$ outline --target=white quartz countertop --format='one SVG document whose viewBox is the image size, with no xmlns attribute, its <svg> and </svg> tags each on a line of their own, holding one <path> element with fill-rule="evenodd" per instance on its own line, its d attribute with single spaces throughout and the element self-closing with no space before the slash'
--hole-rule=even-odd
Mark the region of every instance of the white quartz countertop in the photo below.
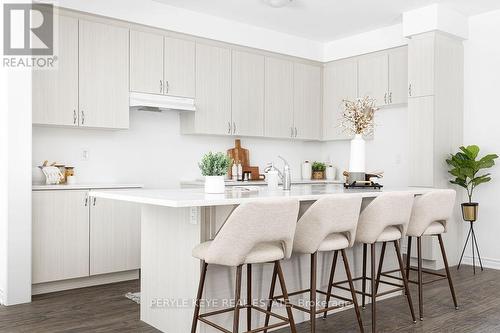
<svg viewBox="0 0 500 333">
<path fill-rule="evenodd" d="M 341 184 L 344 182 L 340 180 L 329 180 L 325 179 L 321 180 L 317 180 L 309 179 L 311 180 L 297 179 L 292 179 L 291 183 L 294 184 Z M 247 181 L 241 181 L 225 180 L 226 186 L 262 186 L 267 184 L 265 180 Z M 185 180 L 180 182 L 181 187 L 192 186 L 204 187 L 204 179 L 196 179 L 194 180 Z"/>
<path fill-rule="evenodd" d="M 32 184 L 32 191 L 53 190 L 70 190 L 93 189 L 125 189 L 142 188 L 144 185 L 136 184 L 120 184 L 98 183 L 83 183 L 79 184 L 70 184 L 72 185 L 66 184 L 49 185 L 41 184 Z"/>
<path fill-rule="evenodd" d="M 290 191 L 284 191 L 280 189 L 272 191 L 265 187 L 252 187 L 250 191 L 240 187 L 227 188 L 225 194 L 207 194 L 201 189 L 135 189 L 115 191 L 111 190 L 90 190 L 90 197 L 112 199 L 143 204 L 155 205 L 169 207 L 194 207 L 211 206 L 232 205 L 244 203 L 283 198 L 294 198 L 300 201 L 315 201 L 323 196 L 332 195 L 361 194 L 364 197 L 371 198 L 387 192 L 407 192 L 417 195 L 425 193 L 433 189 L 431 188 L 419 188 L 415 187 L 397 188 L 383 188 L 382 190 L 364 189 L 344 189 L 342 185 L 334 184 L 317 184 L 313 185 L 294 185 Z"/>
</svg>

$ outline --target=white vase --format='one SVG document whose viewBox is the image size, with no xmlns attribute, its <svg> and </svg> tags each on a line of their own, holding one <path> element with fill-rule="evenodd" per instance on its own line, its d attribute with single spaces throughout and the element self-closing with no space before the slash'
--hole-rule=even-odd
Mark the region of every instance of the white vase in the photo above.
<svg viewBox="0 0 500 333">
<path fill-rule="evenodd" d="M 350 150 L 349 169 L 349 173 L 366 173 L 365 164 L 365 141 L 361 134 L 356 134 L 354 138 L 350 141 Z"/>
<path fill-rule="evenodd" d="M 225 191 L 225 187 L 224 176 L 205 176 L 205 193 L 210 193 L 215 194 L 224 193 Z"/>
</svg>

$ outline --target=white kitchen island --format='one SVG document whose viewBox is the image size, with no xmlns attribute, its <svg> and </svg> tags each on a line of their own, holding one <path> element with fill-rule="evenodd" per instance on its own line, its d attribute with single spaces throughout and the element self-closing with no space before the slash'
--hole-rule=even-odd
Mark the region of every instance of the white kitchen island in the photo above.
<svg viewBox="0 0 500 333">
<path fill-rule="evenodd" d="M 190 332 L 193 310 L 193 300 L 196 294 L 200 271 L 200 262 L 191 256 L 191 251 L 194 246 L 213 237 L 235 206 L 247 202 L 263 201 L 280 198 L 294 198 L 301 201 L 301 214 L 316 200 L 325 196 L 339 196 L 356 193 L 363 197 L 363 206 L 382 193 L 398 191 L 410 192 L 415 195 L 422 194 L 432 189 L 426 188 L 400 188 L 377 190 L 345 190 L 341 185 L 328 184 L 324 185 L 294 185 L 290 191 L 277 190 L 271 191 L 264 186 L 255 191 L 228 188 L 225 194 L 205 194 L 202 189 L 178 189 L 174 190 L 138 189 L 114 191 L 110 190 L 93 190 L 90 195 L 94 197 L 119 200 L 142 204 L 141 231 L 141 294 L 140 319 L 164 332 L 173 333 Z M 204 295 L 211 309 L 227 307 L 226 302 L 232 299 L 234 287 L 234 270 L 225 267 L 209 265 Z M 293 256 L 291 260 L 284 261 L 283 268 L 289 292 L 307 288 L 309 284 L 309 256 Z M 268 294 L 273 265 L 255 265 L 253 272 L 253 298 L 265 299 Z M 331 253 L 318 257 L 318 288 L 326 288 L 332 258 Z M 356 248 L 348 254 L 353 275 L 359 277 L 361 264 L 359 250 Z M 231 327 L 232 319 L 231 314 L 222 314 L 220 318 L 212 317 L 217 323 L 225 327 Z M 263 314 L 254 314 L 253 319 L 253 328 L 263 324 Z M 308 319 L 304 313 L 293 311 L 297 323 Z M 200 323 L 198 332 L 215 332 L 212 328 Z M 339 268 L 343 265 L 338 265 L 335 281 L 345 278 L 344 272 Z M 388 265 L 397 263 L 388 256 L 385 261 Z M 245 316 L 241 316 L 243 325 Z M 282 307 L 278 312 L 285 312 Z"/>
</svg>

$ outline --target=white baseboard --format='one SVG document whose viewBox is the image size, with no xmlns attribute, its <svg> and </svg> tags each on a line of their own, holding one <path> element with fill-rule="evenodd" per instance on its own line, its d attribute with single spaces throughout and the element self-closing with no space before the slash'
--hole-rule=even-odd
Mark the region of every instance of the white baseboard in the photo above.
<svg viewBox="0 0 500 333">
<path fill-rule="evenodd" d="M 80 288 L 125 281 L 137 279 L 139 278 L 139 270 L 133 270 L 129 271 L 99 275 L 73 279 L 36 284 L 32 285 L 32 295 L 42 294 L 60 291 Z"/>
<path fill-rule="evenodd" d="M 0 291 L 0 305 L 5 305 L 4 292 L 1 288 Z"/>
<path fill-rule="evenodd" d="M 488 258 L 481 257 L 481 259 L 483 267 L 498 270 L 500 270 L 500 259 Z M 471 265 L 471 267 L 473 263 L 472 256 L 470 256 L 464 255 L 462 262 L 462 264 Z M 479 260 L 477 256 L 475 258 L 476 263 L 476 267 L 480 267 Z"/>
</svg>

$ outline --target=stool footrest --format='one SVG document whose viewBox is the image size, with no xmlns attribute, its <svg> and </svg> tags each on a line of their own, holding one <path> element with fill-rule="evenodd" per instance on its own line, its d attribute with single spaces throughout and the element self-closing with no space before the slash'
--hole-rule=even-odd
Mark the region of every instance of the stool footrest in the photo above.
<svg viewBox="0 0 500 333">
<path fill-rule="evenodd" d="M 280 322 L 251 330 L 243 333 L 254 333 L 279 327 L 287 325 L 290 323 L 289 319 L 277 314 L 254 305 L 239 305 L 241 306 L 227 308 L 203 313 L 198 316 L 198 320 L 216 329 L 225 333 L 232 333 L 232 332 L 217 324 L 205 318 L 207 317 L 221 314 L 234 311 L 237 309 L 238 311 L 242 309 L 249 308 L 271 316 L 281 320 Z M 277 301 L 279 302 L 286 305 L 286 302 L 282 301 Z M 288 305 L 293 306 L 292 303 Z"/>
<path fill-rule="evenodd" d="M 339 295 L 334 294 L 330 294 L 331 297 L 347 302 L 346 304 L 341 305 L 337 305 L 326 308 L 318 308 L 314 314 L 319 314 L 348 306 L 353 304 L 353 300 Z M 305 312 L 310 313 L 310 309 L 294 304 L 289 301 L 289 305 L 293 308 Z M 311 289 L 305 289 L 299 291 L 293 292 L 288 294 L 289 297 L 305 293 L 309 293 Z M 278 303 L 286 305 L 286 302 L 282 300 L 284 295 L 280 295 L 272 298 Z M 324 295 L 328 295 L 328 293 L 321 290 L 316 290 L 317 293 Z M 349 291 L 350 289 L 345 288 Z"/>
</svg>

